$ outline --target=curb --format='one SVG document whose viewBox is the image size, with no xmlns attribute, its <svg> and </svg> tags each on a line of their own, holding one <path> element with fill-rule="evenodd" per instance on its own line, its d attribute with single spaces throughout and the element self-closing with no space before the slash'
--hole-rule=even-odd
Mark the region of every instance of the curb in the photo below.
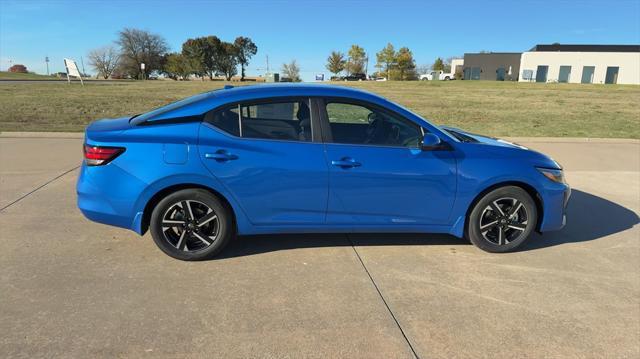
<svg viewBox="0 0 640 359">
<path fill-rule="evenodd" d="M 508 141 L 515 142 L 540 143 L 606 143 L 629 144 L 640 144 L 640 139 L 611 138 L 586 138 L 564 137 L 503 137 L 503 139 Z"/>
<path fill-rule="evenodd" d="M 84 139 L 84 132 L 12 132 L 2 131 L 0 134 L 0 138 L 43 138 L 66 139 Z"/>
</svg>

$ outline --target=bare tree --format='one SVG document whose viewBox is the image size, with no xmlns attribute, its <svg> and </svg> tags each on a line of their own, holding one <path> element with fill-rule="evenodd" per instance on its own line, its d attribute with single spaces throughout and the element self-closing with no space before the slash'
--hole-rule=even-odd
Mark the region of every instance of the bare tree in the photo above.
<svg viewBox="0 0 640 359">
<path fill-rule="evenodd" d="M 97 71 L 99 76 L 101 76 L 105 79 L 109 78 L 117 67 L 119 62 L 120 55 L 114 46 L 106 46 L 101 48 L 95 49 L 89 52 L 88 56 L 89 60 L 89 64 Z"/>
<path fill-rule="evenodd" d="M 164 57 L 168 50 L 168 46 L 166 41 L 162 36 L 142 30 L 130 28 L 126 28 L 119 32 L 119 37 L 116 43 L 121 47 L 122 65 L 123 70 L 131 76 L 135 78 L 146 77 L 152 72 L 161 70 Z M 142 63 L 146 64 L 144 70 L 140 68 Z"/>
<path fill-rule="evenodd" d="M 292 60 L 289 64 L 283 64 L 282 67 L 282 72 L 284 75 L 284 77 L 288 78 L 293 82 L 299 82 L 301 81 L 300 76 L 300 69 L 298 65 L 297 64 L 296 60 Z"/>
</svg>

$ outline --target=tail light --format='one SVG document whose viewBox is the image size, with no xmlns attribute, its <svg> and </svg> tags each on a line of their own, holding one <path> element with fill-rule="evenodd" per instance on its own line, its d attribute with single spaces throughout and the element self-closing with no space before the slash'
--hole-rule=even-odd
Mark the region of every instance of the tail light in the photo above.
<svg viewBox="0 0 640 359">
<path fill-rule="evenodd" d="M 115 159 L 118 156 L 126 150 L 122 147 L 115 147 L 93 146 L 85 144 L 84 147 L 84 155 L 85 161 L 88 166 L 97 166 L 104 165 Z"/>
</svg>

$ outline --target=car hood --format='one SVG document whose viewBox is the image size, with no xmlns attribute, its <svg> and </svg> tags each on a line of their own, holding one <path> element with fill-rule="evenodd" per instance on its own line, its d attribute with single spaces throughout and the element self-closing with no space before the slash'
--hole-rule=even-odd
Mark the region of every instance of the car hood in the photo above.
<svg viewBox="0 0 640 359">
<path fill-rule="evenodd" d="M 487 136 L 471 133 L 454 127 L 442 126 L 441 128 L 445 130 L 450 133 L 453 132 L 453 137 L 460 137 L 455 134 L 462 135 L 463 137 L 467 137 L 473 141 L 462 141 L 465 142 L 473 142 L 496 146 L 505 147 L 516 148 L 524 150 L 531 150 L 524 146 L 511 142 L 505 140 Z"/>
<path fill-rule="evenodd" d="M 525 158 L 529 160 L 536 166 L 547 168 L 563 169 L 560 165 L 550 157 L 544 154 L 531 149 L 525 146 L 505 140 L 482 135 L 474 134 L 457 128 L 442 126 L 441 128 L 462 142 L 467 144 L 476 145 L 486 145 L 490 147 L 495 154 L 501 157 L 511 155 Z"/>
</svg>

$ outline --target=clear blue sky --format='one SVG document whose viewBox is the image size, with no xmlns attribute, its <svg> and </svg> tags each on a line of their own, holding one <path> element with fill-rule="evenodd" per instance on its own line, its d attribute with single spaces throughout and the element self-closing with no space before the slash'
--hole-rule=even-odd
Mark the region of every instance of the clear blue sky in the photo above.
<svg viewBox="0 0 640 359">
<path fill-rule="evenodd" d="M 335 0 L 313 1 L 148 1 L 122 0 L 100 1 L 27 1 L 0 0 L 0 69 L 7 70 L 10 62 L 25 64 L 31 71 L 46 73 L 44 57 L 49 55 L 51 72 L 64 71 L 62 57 L 85 58 L 89 50 L 112 43 L 120 29 L 127 27 L 141 28 L 165 36 L 173 51 L 179 51 L 183 41 L 190 37 L 214 35 L 231 42 L 239 35 L 248 36 L 258 45 L 259 51 L 250 64 L 249 74 L 262 74 L 266 66 L 265 55 L 269 56 L 271 68 L 278 71 L 282 63 L 297 59 L 305 79 L 310 80 L 315 73 L 329 73 L 324 67 L 326 58 L 332 50 L 346 51 L 351 44 L 362 45 L 372 58 L 387 42 L 411 48 L 418 65 L 432 63 L 436 56 L 448 57 L 481 50 L 494 51 L 524 51 L 539 43 L 640 44 L 640 0 L 560 1 L 405 1 L 399 0 L 363 1 Z M 374 70 L 372 59 L 369 64 L 370 73 Z"/>
</svg>

